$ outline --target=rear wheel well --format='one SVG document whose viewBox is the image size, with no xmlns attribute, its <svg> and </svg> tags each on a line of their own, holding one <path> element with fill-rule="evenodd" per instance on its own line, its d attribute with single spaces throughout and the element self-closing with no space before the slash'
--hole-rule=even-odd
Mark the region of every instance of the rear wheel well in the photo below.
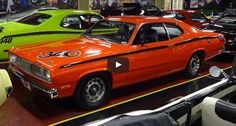
<svg viewBox="0 0 236 126">
<path fill-rule="evenodd" d="M 205 51 L 201 50 L 197 50 L 199 51 L 194 52 L 190 57 L 187 65 L 185 69 L 185 74 L 189 77 L 193 77 L 197 76 L 199 72 L 202 67 L 203 63 L 205 59 Z"/>
<path fill-rule="evenodd" d="M 203 50 L 199 50 L 193 53 L 194 54 L 198 54 L 202 59 L 204 62 L 205 56 L 205 51 Z"/>
</svg>

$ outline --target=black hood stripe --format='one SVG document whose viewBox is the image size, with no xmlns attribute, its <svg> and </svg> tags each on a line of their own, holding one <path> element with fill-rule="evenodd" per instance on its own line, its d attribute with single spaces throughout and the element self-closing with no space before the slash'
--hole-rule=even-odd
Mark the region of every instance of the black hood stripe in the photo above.
<svg viewBox="0 0 236 126">
<path fill-rule="evenodd" d="M 66 31 L 43 31 L 41 32 L 33 32 L 27 33 L 17 34 L 5 36 L 1 37 L 3 38 L 7 38 L 20 37 L 25 36 L 38 35 L 53 34 L 81 34 L 84 32 L 80 31 L 76 32 Z"/>
<path fill-rule="evenodd" d="M 65 68 L 80 64 L 86 63 L 98 60 L 108 59 L 109 58 L 121 56 L 130 54 L 143 52 L 148 51 L 156 50 L 165 48 L 169 48 L 168 45 L 164 45 L 164 46 L 155 47 L 141 50 L 137 50 L 129 52 L 122 53 L 108 56 L 106 56 L 94 59 L 82 61 L 76 62 L 69 64 L 64 65 L 59 68 Z M 178 46 L 192 42 L 193 42 L 204 39 L 214 39 L 219 37 L 217 36 L 208 37 L 210 36 L 205 36 L 203 37 L 195 38 L 186 40 L 182 42 L 176 44 L 173 46 Z"/>
</svg>

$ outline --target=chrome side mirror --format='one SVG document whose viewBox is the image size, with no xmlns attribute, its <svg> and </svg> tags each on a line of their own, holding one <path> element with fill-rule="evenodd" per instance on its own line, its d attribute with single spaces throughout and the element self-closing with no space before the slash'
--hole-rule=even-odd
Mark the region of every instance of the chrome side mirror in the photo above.
<svg viewBox="0 0 236 126">
<path fill-rule="evenodd" d="M 223 71 L 223 70 L 216 66 L 212 66 L 209 70 L 209 74 L 213 77 L 217 77 L 216 78 L 221 76 L 222 73 L 224 77 L 227 78 L 229 77 L 229 75 Z"/>
<path fill-rule="evenodd" d="M 215 66 L 211 66 L 213 67 L 210 67 L 209 72 L 210 75 L 214 77 L 219 77 L 221 75 L 221 71 L 222 71 L 219 67 Z"/>
</svg>

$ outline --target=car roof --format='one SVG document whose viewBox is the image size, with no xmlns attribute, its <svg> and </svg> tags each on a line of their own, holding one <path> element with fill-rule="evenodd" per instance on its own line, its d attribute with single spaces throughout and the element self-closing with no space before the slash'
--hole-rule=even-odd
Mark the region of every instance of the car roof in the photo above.
<svg viewBox="0 0 236 126">
<path fill-rule="evenodd" d="M 61 15 L 76 14 L 94 14 L 98 15 L 99 14 L 93 11 L 85 10 L 80 10 L 66 9 L 58 9 L 54 10 L 41 10 L 36 13 L 42 13 L 52 15 Z"/>
<path fill-rule="evenodd" d="M 179 22 L 179 21 L 175 19 L 165 18 L 160 17 L 148 16 L 112 16 L 110 17 L 105 18 L 108 20 L 115 21 L 117 21 L 128 22 L 136 24 L 144 23 L 157 22 Z"/>
</svg>

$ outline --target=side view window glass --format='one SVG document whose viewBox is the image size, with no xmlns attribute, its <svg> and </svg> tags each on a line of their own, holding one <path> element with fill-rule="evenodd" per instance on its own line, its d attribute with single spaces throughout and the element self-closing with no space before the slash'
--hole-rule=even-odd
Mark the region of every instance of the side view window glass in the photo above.
<svg viewBox="0 0 236 126">
<path fill-rule="evenodd" d="M 73 29 L 82 29 L 81 22 L 79 18 L 79 16 L 75 15 L 71 16 L 68 16 L 64 18 L 61 24 L 62 27 Z"/>
<path fill-rule="evenodd" d="M 71 16 L 66 16 L 63 20 L 61 24 L 62 27 L 73 29 L 82 29 L 80 30 L 84 29 L 84 30 L 88 28 L 94 24 L 102 19 L 102 17 L 95 15 L 69 15 Z"/>
<path fill-rule="evenodd" d="M 150 43 L 162 41 L 168 40 L 168 36 L 164 27 L 162 23 L 158 23 L 154 24 L 146 24 L 141 27 L 138 32 L 138 34 L 137 34 L 133 43 L 133 45 L 141 44 L 142 43 L 147 44 L 145 43 Z"/>
<path fill-rule="evenodd" d="M 95 15 L 81 15 L 79 16 L 81 20 L 81 23 L 82 29 L 86 29 L 93 25 L 97 22 L 101 20 L 102 18 L 102 17 Z"/>
<path fill-rule="evenodd" d="M 151 28 L 154 29 L 157 33 L 158 37 L 158 41 L 164 41 L 169 40 L 168 35 L 166 32 L 165 28 L 164 28 L 163 24 L 156 24 Z"/>
<path fill-rule="evenodd" d="M 179 28 L 179 27 L 174 24 L 165 24 L 167 30 L 170 37 L 170 39 L 171 39 L 181 36 L 183 34 L 183 30 Z"/>
</svg>

